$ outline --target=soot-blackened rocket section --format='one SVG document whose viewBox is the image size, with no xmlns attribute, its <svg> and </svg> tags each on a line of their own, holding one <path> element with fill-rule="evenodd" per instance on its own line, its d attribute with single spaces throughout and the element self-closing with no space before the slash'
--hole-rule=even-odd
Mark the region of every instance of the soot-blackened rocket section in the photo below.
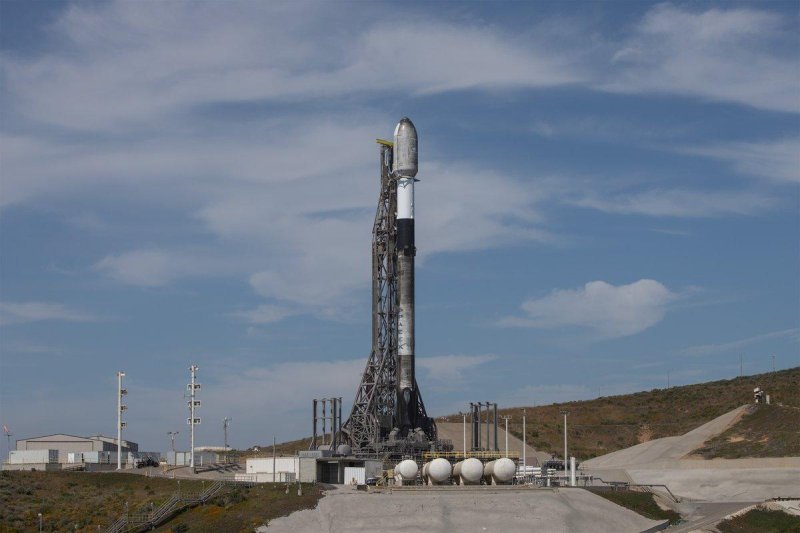
<svg viewBox="0 0 800 533">
<path fill-rule="evenodd" d="M 415 342 L 414 323 L 415 311 L 414 278 L 415 235 L 414 220 L 414 184 L 418 169 L 418 142 L 416 129 L 408 118 L 402 118 L 396 127 L 394 134 L 393 163 L 392 172 L 397 182 L 397 240 L 396 244 L 397 260 L 398 325 L 397 370 L 397 411 L 399 428 L 404 436 L 417 427 L 417 397 L 415 377 Z"/>
</svg>

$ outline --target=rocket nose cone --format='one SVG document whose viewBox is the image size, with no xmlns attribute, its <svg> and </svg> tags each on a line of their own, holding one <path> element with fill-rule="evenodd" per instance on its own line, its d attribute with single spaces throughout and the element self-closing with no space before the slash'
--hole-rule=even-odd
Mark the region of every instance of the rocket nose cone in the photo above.
<svg viewBox="0 0 800 533">
<path fill-rule="evenodd" d="M 397 124 L 394 133 L 395 137 L 402 131 L 408 132 L 412 132 L 416 135 L 416 129 L 412 121 L 407 117 L 403 117 Z"/>
</svg>

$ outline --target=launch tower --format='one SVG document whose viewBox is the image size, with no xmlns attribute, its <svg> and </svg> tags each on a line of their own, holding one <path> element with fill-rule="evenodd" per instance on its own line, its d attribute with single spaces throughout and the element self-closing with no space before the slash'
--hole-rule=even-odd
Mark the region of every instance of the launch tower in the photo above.
<svg viewBox="0 0 800 533">
<path fill-rule="evenodd" d="M 414 240 L 414 184 L 417 172 L 417 133 L 409 118 L 403 118 L 395 129 L 394 142 L 378 140 L 380 155 L 380 193 L 373 227 L 372 250 L 372 348 L 357 391 L 350 416 L 342 428 L 343 441 L 348 441 L 353 449 L 362 453 L 383 452 L 401 454 L 430 449 L 438 444 L 436 423 L 427 414 L 415 376 L 414 307 L 414 258 L 416 251 Z"/>
</svg>

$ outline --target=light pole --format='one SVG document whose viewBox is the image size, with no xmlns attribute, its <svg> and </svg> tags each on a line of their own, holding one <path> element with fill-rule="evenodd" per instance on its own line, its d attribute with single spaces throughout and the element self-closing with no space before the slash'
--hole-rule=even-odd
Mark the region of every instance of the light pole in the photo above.
<svg viewBox="0 0 800 533">
<path fill-rule="evenodd" d="M 228 429 L 229 423 L 233 419 L 229 417 L 225 417 L 223 421 L 224 437 L 224 447 L 227 452 L 228 449 Z"/>
<path fill-rule="evenodd" d="M 13 434 L 9 429 L 7 425 L 3 424 L 3 430 L 6 436 L 7 440 L 7 445 L 8 457 L 10 460 L 10 450 L 11 452 L 10 443 L 10 439 Z"/>
<path fill-rule="evenodd" d="M 523 426 L 523 447 L 522 451 L 523 459 L 523 476 L 527 476 L 526 452 L 526 410 L 524 409 L 522 410 Z"/>
<path fill-rule="evenodd" d="M 43 530 L 43 517 L 42 513 L 38 513 L 37 516 L 38 516 L 39 526 L 39 532 L 41 533 Z"/>
<path fill-rule="evenodd" d="M 191 381 L 188 387 L 190 391 L 189 410 L 190 408 L 190 417 L 188 421 L 190 425 L 190 466 L 193 473 L 196 473 L 195 468 L 195 456 L 194 451 L 195 447 L 194 443 L 195 425 L 200 423 L 200 418 L 195 418 L 195 409 L 200 407 L 200 401 L 195 399 L 197 391 L 201 388 L 200 384 L 196 382 L 197 372 L 199 368 L 198 366 L 193 364 L 189 368 L 191 375 Z"/>
<path fill-rule="evenodd" d="M 118 393 L 117 397 L 118 401 L 117 412 L 118 417 L 117 424 L 117 470 L 121 470 L 122 457 L 121 456 L 121 434 L 122 430 L 127 424 L 121 420 L 122 412 L 126 410 L 127 406 L 122 404 L 122 400 L 123 396 L 127 395 L 127 390 L 122 388 L 122 379 L 126 374 L 122 371 L 117 371 L 118 383 Z"/>
<path fill-rule="evenodd" d="M 178 436 L 179 432 L 180 431 L 170 431 L 166 433 L 171 437 L 171 446 L 172 452 L 175 452 L 175 439 L 177 434 Z"/>
<path fill-rule="evenodd" d="M 567 417 L 569 412 L 565 411 L 563 412 L 564 418 L 564 470 L 566 476 L 567 470 L 568 458 L 567 435 Z"/>
<path fill-rule="evenodd" d="M 512 417 L 509 415 L 504 415 L 501 417 L 505 422 L 505 455 L 507 458 L 509 454 L 508 435 L 508 422 Z"/>
</svg>

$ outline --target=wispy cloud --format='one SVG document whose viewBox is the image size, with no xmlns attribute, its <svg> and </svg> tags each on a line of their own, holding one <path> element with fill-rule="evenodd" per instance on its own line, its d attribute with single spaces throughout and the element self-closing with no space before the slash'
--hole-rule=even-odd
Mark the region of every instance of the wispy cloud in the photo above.
<svg viewBox="0 0 800 533">
<path fill-rule="evenodd" d="M 782 338 L 790 338 L 796 341 L 800 340 L 800 329 L 796 328 L 781 330 L 771 332 L 729 342 L 714 344 L 699 345 L 685 348 L 680 351 L 681 354 L 689 356 L 701 356 L 727 352 L 743 348 L 750 345 L 757 344 L 764 341 Z"/>
<path fill-rule="evenodd" d="M 284 306 L 269 304 L 262 304 L 254 309 L 232 313 L 232 316 L 242 319 L 251 324 L 265 324 L 278 322 L 289 316 L 296 314 L 296 311 Z"/>
<path fill-rule="evenodd" d="M 497 359 L 497 356 L 491 355 L 443 355 L 445 356 L 419 357 L 416 360 L 416 367 L 426 370 L 426 381 L 440 386 L 450 387 L 463 385 L 466 380 L 466 373 L 479 366 Z"/>
<path fill-rule="evenodd" d="M 9 325 L 43 321 L 91 322 L 98 320 L 94 315 L 73 309 L 58 303 L 42 302 L 30 301 L 32 302 L 4 302 L 0 303 L 0 325 Z"/>
<path fill-rule="evenodd" d="M 737 215 L 752 215 L 766 210 L 778 204 L 779 200 L 767 193 L 731 190 L 727 191 L 711 191 L 676 189 L 654 189 L 638 192 L 600 193 L 590 192 L 566 197 L 564 201 L 568 204 L 609 213 L 628 215 L 632 214 L 659 217 L 698 218 Z"/>
<path fill-rule="evenodd" d="M 767 10 L 748 8 L 712 8 L 703 10 L 663 3 L 650 9 L 634 28 L 634 33 L 617 45 L 608 67 L 609 77 L 597 85 L 607 90 L 625 92 L 680 94 L 716 101 L 734 102 L 758 108 L 795 113 L 800 112 L 800 95 L 798 91 L 796 21 Z M 782 54 L 775 50 L 787 50 Z"/>
<path fill-rule="evenodd" d="M 615 286 L 603 281 L 592 281 L 577 289 L 554 290 L 549 294 L 540 298 L 529 299 L 521 305 L 524 315 L 520 317 L 510 317 L 501 321 L 501 325 L 547 329 L 574 327 L 588 329 L 601 338 L 614 338 L 636 334 L 653 326 L 664 318 L 669 304 L 680 296 L 655 280 L 643 279 L 627 285 Z"/>
<path fill-rule="evenodd" d="M 731 164 L 739 173 L 767 178 L 777 182 L 800 182 L 800 137 L 796 137 L 762 142 L 739 142 L 684 148 L 685 152 L 721 160 Z"/>
</svg>

